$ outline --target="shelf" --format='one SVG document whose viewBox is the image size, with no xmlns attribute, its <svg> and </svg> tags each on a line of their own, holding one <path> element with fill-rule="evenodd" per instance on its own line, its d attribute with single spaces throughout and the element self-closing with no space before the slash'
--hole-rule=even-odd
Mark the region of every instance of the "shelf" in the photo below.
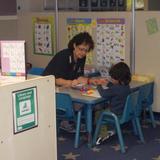
<svg viewBox="0 0 160 160">
<path fill-rule="evenodd" d="M 0 20 L 17 20 L 18 18 L 18 16 L 16 15 L 8 15 L 6 16 L 0 16 Z"/>
</svg>

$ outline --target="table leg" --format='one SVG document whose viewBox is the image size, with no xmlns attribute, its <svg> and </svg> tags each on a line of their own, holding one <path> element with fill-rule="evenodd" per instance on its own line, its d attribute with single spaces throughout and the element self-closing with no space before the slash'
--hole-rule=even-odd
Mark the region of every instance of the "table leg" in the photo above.
<svg viewBox="0 0 160 160">
<path fill-rule="evenodd" d="M 92 146 L 92 105 L 90 104 L 88 104 L 86 108 L 86 122 L 87 126 L 88 138 L 88 147 L 91 148 Z"/>
</svg>

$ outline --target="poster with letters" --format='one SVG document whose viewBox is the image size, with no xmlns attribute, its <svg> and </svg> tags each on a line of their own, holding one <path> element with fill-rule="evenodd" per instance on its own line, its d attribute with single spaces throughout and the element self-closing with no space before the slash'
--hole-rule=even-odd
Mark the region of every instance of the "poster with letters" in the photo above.
<svg viewBox="0 0 160 160">
<path fill-rule="evenodd" d="M 87 31 L 85 32 L 88 32 L 92 37 L 93 32 L 92 34 L 93 30 L 92 32 L 92 22 L 91 18 L 68 18 L 67 21 L 67 41 L 70 42 L 68 41 L 72 39 L 72 37 L 73 37 L 77 34 L 81 32 Z M 93 62 L 93 53 L 91 52 L 87 54 L 86 64 L 92 64 Z"/>
<path fill-rule="evenodd" d="M 125 59 L 125 19 L 121 18 L 99 18 L 98 20 L 97 18 L 96 37 L 96 61 L 98 67 L 101 68 L 102 76 L 108 75 L 107 74 L 107 69 L 111 67 L 114 64 Z"/>
</svg>

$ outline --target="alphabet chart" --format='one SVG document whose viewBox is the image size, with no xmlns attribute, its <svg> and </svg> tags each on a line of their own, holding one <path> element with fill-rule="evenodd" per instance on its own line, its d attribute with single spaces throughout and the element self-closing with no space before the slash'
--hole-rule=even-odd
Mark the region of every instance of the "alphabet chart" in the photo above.
<svg viewBox="0 0 160 160">
<path fill-rule="evenodd" d="M 109 68 L 114 64 L 125 59 L 125 19 L 121 18 L 99 18 L 98 20 L 97 18 L 96 37 L 96 63 L 99 68 L 101 68 L 101 72 L 103 76 L 107 75 L 108 69 Z"/>
<path fill-rule="evenodd" d="M 8 75 L 9 76 L 25 76 L 26 72 L 25 63 L 25 41 L 0 41 L 0 45 L 1 61 L 1 71 L 2 76 Z"/>
<path fill-rule="evenodd" d="M 91 18 L 68 18 L 67 21 L 67 41 L 71 40 L 73 36 L 74 36 L 79 33 L 82 32 L 86 31 L 87 32 L 92 36 L 92 22 Z M 91 52 L 87 54 L 86 63 L 87 64 L 92 64 L 93 62 L 93 53 Z"/>
</svg>

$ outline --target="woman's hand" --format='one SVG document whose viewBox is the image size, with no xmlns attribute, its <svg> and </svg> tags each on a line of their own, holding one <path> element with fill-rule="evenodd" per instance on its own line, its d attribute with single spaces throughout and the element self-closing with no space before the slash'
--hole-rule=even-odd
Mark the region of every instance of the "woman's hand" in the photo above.
<svg viewBox="0 0 160 160">
<path fill-rule="evenodd" d="M 74 87 L 79 84 L 79 81 L 77 79 L 73 79 L 75 80 L 72 80 L 71 85 L 71 87 Z"/>
<path fill-rule="evenodd" d="M 88 84 L 88 78 L 84 77 L 80 77 L 76 80 L 78 80 L 78 82 L 85 85 Z"/>
<path fill-rule="evenodd" d="M 66 88 L 70 87 L 73 87 L 79 84 L 80 82 L 79 83 L 78 79 L 71 80 L 61 79 L 63 78 L 60 78 L 56 79 L 56 85 L 58 85 L 62 87 L 68 87 Z"/>
<path fill-rule="evenodd" d="M 88 81 L 92 84 L 95 85 L 106 85 L 108 82 L 109 81 L 105 78 L 92 78 Z"/>
</svg>

